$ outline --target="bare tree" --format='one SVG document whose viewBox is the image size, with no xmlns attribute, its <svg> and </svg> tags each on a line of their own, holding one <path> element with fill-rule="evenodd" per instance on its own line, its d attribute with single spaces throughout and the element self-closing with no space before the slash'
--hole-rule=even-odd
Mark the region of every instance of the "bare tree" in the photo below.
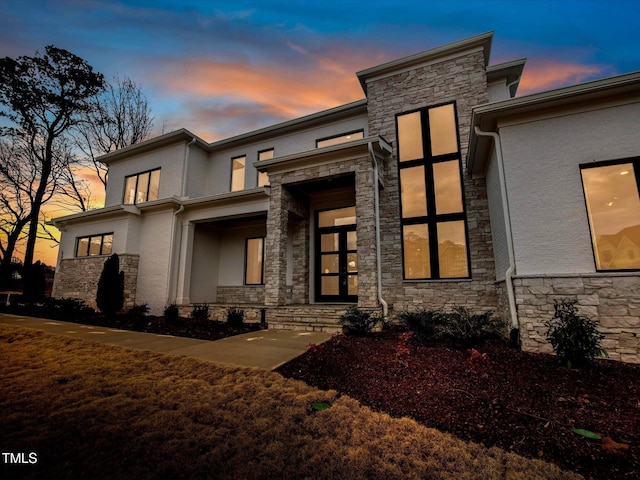
<svg viewBox="0 0 640 480">
<path fill-rule="evenodd" d="M 79 121 L 82 114 L 90 110 L 92 99 L 104 89 L 104 78 L 82 59 L 65 50 L 47 45 L 44 56 L 38 53 L 33 57 L 3 58 L 0 62 L 0 114 L 12 123 L 11 127 L 2 129 L 2 135 L 24 140 L 28 146 L 28 159 L 32 173 L 29 219 L 24 259 L 25 268 L 32 266 L 42 207 L 55 191 L 59 178 L 60 142 Z"/>
<path fill-rule="evenodd" d="M 150 136 L 153 125 L 153 119 L 148 101 L 141 89 L 134 81 L 127 77 L 122 78 L 116 75 L 111 83 L 107 84 L 105 91 L 92 102 L 92 108 L 87 112 L 83 121 L 78 127 L 79 132 L 77 146 L 90 161 L 98 177 L 106 188 L 108 168 L 104 163 L 100 162 L 97 158 L 112 151 L 141 142 Z"/>
</svg>

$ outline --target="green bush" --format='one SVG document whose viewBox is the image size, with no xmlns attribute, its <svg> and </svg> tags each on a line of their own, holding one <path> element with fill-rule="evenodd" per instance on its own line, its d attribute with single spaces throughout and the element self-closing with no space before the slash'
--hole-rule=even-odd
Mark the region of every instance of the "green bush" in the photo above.
<svg viewBox="0 0 640 480">
<path fill-rule="evenodd" d="M 149 312 L 149 308 L 146 303 L 140 305 L 136 304 L 126 312 L 126 316 L 131 320 L 137 323 L 147 323 L 147 317 Z"/>
<path fill-rule="evenodd" d="M 380 319 L 376 316 L 372 315 L 368 312 L 360 310 L 357 306 L 352 305 L 342 314 L 339 320 L 346 334 L 361 335 L 371 332 Z"/>
<path fill-rule="evenodd" d="M 227 324 L 234 328 L 241 328 L 243 325 L 245 317 L 244 310 L 238 308 L 232 307 L 227 308 Z"/>
<path fill-rule="evenodd" d="M 443 315 L 440 311 L 428 310 L 422 308 L 414 312 L 408 311 L 399 312 L 398 316 L 401 325 L 413 332 L 422 340 L 434 337 L 436 335 L 438 326 L 443 322 Z"/>
<path fill-rule="evenodd" d="M 165 307 L 163 315 L 166 322 L 169 323 L 178 323 L 179 319 L 179 309 L 176 303 L 171 303 Z"/>
<path fill-rule="evenodd" d="M 597 330 L 597 322 L 588 317 L 577 314 L 576 300 L 563 299 L 554 301 L 554 315 L 551 320 L 544 321 L 547 328 L 546 335 L 561 363 L 569 368 L 576 367 L 582 367 L 592 363 L 595 357 L 606 355 L 606 351 L 600 345 L 605 336 Z"/>
<path fill-rule="evenodd" d="M 203 304 L 201 305 L 194 305 L 191 312 L 190 316 L 193 321 L 198 323 L 207 321 L 210 317 L 210 310 L 208 305 Z"/>
</svg>

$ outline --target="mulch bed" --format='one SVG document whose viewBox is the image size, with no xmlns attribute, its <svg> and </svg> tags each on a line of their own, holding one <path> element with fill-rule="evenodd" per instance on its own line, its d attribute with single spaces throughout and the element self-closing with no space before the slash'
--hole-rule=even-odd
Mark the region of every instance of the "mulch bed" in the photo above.
<svg viewBox="0 0 640 480">
<path fill-rule="evenodd" d="M 356 399 L 362 404 L 395 417 L 410 417 L 422 424 L 489 447 L 494 446 L 526 456 L 554 463 L 563 469 L 575 471 L 589 478 L 625 479 L 640 478 L 640 366 L 598 359 L 594 367 L 582 370 L 562 368 L 553 355 L 524 353 L 499 342 L 477 347 L 477 352 L 440 345 L 425 345 L 394 331 L 384 331 L 359 337 L 339 335 L 322 345 L 311 345 L 307 353 L 277 370 L 285 376 L 298 379 L 321 389 L 332 389 Z M 598 433 L 602 440 L 589 439 L 574 432 L 574 428 Z"/>
</svg>

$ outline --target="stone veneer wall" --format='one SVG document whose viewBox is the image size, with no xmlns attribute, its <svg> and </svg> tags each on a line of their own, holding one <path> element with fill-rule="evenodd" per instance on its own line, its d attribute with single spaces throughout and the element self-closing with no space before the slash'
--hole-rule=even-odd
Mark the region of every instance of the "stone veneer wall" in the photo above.
<svg viewBox="0 0 640 480">
<path fill-rule="evenodd" d="M 523 350 L 538 352 L 552 352 L 551 345 L 546 341 L 544 321 L 552 318 L 554 313 L 554 300 L 565 298 L 576 299 L 579 312 L 597 321 L 600 326 L 599 330 L 606 336 L 602 346 L 608 353 L 610 359 L 633 363 L 640 363 L 640 274 L 589 274 L 570 276 L 535 276 L 514 278 L 514 286 L 520 326 L 520 336 Z"/>
<path fill-rule="evenodd" d="M 98 282 L 108 256 L 94 256 L 88 257 L 62 259 L 55 274 L 52 296 L 56 298 L 70 298 L 82 300 L 90 307 L 97 308 L 96 301 Z M 124 309 L 127 310 L 135 305 L 138 271 L 139 255 L 122 254 L 118 255 L 120 269 L 125 275 L 124 298 Z"/>
<path fill-rule="evenodd" d="M 264 285 L 248 285 L 246 286 L 218 286 L 216 292 L 216 302 L 219 303 L 237 304 L 244 303 L 264 303 Z"/>
<path fill-rule="evenodd" d="M 485 179 L 472 179 L 466 172 L 463 179 L 471 261 L 471 279 L 459 281 L 438 280 L 434 281 L 403 281 L 402 241 L 399 206 L 399 190 L 395 114 L 453 101 L 456 102 L 462 163 L 466 157 L 472 107 L 488 102 L 483 52 L 478 51 L 444 59 L 431 65 L 420 67 L 368 83 L 369 135 L 379 135 L 394 143 L 394 157 L 384 168 L 385 189 L 381 191 L 381 232 L 383 267 L 383 298 L 392 306 L 391 313 L 396 314 L 404 309 L 414 310 L 421 307 L 438 308 L 455 304 L 466 306 L 474 311 L 495 310 L 499 304 L 495 281 L 495 271 Z"/>
</svg>

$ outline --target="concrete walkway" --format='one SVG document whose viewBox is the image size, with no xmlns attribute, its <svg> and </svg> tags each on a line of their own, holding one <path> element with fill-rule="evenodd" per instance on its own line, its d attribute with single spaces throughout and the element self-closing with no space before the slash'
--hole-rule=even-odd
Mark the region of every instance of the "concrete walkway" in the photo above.
<svg viewBox="0 0 640 480">
<path fill-rule="evenodd" d="M 235 366 L 246 366 L 273 370 L 293 359 L 305 352 L 309 343 L 321 343 L 329 339 L 332 334 L 323 332 L 307 332 L 276 330 L 262 330 L 225 338 L 217 341 L 210 341 L 116 329 L 8 314 L 0 314 L 0 323 L 41 330 L 49 333 L 66 336 L 134 349 L 148 350 L 156 352 L 194 358 L 205 361 Z"/>
</svg>

